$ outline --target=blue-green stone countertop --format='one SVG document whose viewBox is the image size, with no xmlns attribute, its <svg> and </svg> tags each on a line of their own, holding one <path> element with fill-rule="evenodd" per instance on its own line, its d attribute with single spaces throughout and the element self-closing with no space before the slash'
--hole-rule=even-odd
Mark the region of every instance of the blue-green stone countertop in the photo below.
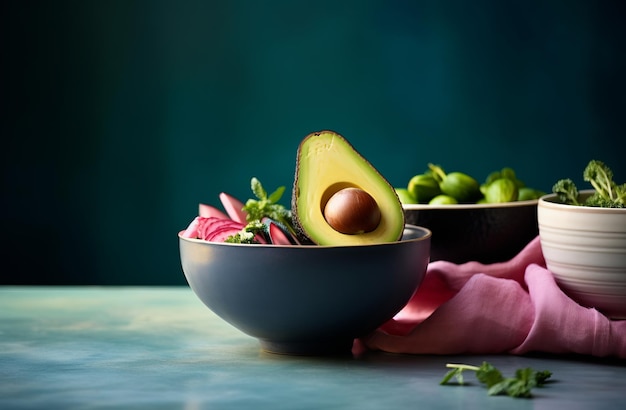
<svg viewBox="0 0 626 410">
<path fill-rule="evenodd" d="M 626 363 L 620 360 L 547 355 L 519 356 L 412 356 L 371 352 L 359 357 L 305 357 L 276 355 L 262 352 L 257 341 L 240 332 L 214 315 L 185 287 L 0 287 L 0 409 L 109 409 L 132 408 L 161 409 L 339 409 L 344 408 L 377 409 L 497 408 L 518 409 L 621 409 L 626 401 Z M 439 382 L 445 373 L 447 361 L 479 364 L 484 360 L 492 362 L 506 375 L 523 366 L 553 371 L 553 382 L 535 391 L 532 400 L 488 395 L 469 373 L 465 379 L 472 384 L 464 386 L 440 386 Z"/>
</svg>

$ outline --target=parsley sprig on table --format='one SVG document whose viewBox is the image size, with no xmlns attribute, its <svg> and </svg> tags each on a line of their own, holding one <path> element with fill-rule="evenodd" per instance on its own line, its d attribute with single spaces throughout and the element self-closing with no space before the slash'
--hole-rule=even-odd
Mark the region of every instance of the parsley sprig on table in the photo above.
<svg viewBox="0 0 626 410">
<path fill-rule="evenodd" d="M 456 379 L 459 385 L 464 385 L 463 371 L 474 371 L 477 379 L 488 388 L 487 395 L 506 395 L 517 398 L 528 398 L 532 397 L 531 390 L 535 387 L 539 387 L 545 384 L 547 379 L 551 377 L 552 373 L 546 370 L 542 371 L 537 371 L 530 368 L 525 368 L 517 369 L 514 377 L 504 377 L 500 371 L 491 364 L 487 362 L 483 362 L 480 367 L 466 364 L 447 364 L 446 367 L 450 369 L 439 384 L 447 384 L 452 378 Z"/>
</svg>

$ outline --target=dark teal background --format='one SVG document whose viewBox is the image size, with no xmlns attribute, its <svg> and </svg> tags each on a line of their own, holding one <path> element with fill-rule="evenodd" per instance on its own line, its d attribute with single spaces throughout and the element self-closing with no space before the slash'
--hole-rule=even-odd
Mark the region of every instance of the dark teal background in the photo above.
<svg viewBox="0 0 626 410">
<path fill-rule="evenodd" d="M 216 203 L 222 190 L 247 200 L 250 177 L 257 176 L 268 189 L 292 184 L 297 144 L 309 132 L 331 128 L 343 134 L 393 185 L 401 186 L 432 162 L 482 178 L 492 170 L 511 165 L 528 184 L 547 191 L 558 178 L 570 177 L 582 184 L 581 172 L 591 158 L 603 160 L 614 169 L 618 182 L 626 182 L 624 146 L 626 101 L 626 18 L 624 1 L 356 1 L 27 1 L 2 1 L 1 31 L 2 109 L 2 284 L 185 284 L 178 258 L 177 233 L 196 215 L 198 202 Z"/>
</svg>

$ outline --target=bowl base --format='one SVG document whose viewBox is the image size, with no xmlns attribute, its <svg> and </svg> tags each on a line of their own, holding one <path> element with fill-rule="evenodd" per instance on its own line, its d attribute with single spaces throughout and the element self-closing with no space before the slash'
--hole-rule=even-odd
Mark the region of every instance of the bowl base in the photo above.
<svg viewBox="0 0 626 410">
<path fill-rule="evenodd" d="M 609 291 L 601 292 L 590 292 L 580 289 L 581 286 L 576 281 L 561 277 L 558 273 L 554 273 L 556 281 L 559 286 L 567 296 L 582 306 L 588 308 L 593 308 L 611 320 L 626 320 L 626 294 L 620 293 L 620 288 L 616 286 L 612 289 L 616 289 L 618 293 L 610 295 Z M 549 264 L 547 269 L 551 269 Z"/>
<path fill-rule="evenodd" d="M 353 339 L 341 339 L 339 340 L 321 340 L 300 342 L 298 341 L 285 341 L 259 340 L 262 350 L 268 353 L 287 355 L 312 356 L 345 355 L 352 355 Z"/>
</svg>

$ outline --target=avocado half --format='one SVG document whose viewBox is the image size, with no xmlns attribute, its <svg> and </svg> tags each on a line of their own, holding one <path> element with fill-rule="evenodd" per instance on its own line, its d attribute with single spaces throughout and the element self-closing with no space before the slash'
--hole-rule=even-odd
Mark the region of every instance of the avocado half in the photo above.
<svg viewBox="0 0 626 410">
<path fill-rule="evenodd" d="M 392 185 L 343 137 L 335 132 L 326 130 L 309 134 L 301 141 L 297 152 L 296 169 L 292 197 L 292 210 L 294 225 L 301 235 L 318 245 L 354 245 L 393 242 L 401 238 L 405 223 L 402 205 Z M 329 199 L 340 190 L 351 187 L 358 188 L 368 193 L 376 202 L 381 214 L 380 222 L 376 228 L 368 232 L 353 234 L 341 233 L 329 225 L 324 216 L 324 209 Z"/>
</svg>

